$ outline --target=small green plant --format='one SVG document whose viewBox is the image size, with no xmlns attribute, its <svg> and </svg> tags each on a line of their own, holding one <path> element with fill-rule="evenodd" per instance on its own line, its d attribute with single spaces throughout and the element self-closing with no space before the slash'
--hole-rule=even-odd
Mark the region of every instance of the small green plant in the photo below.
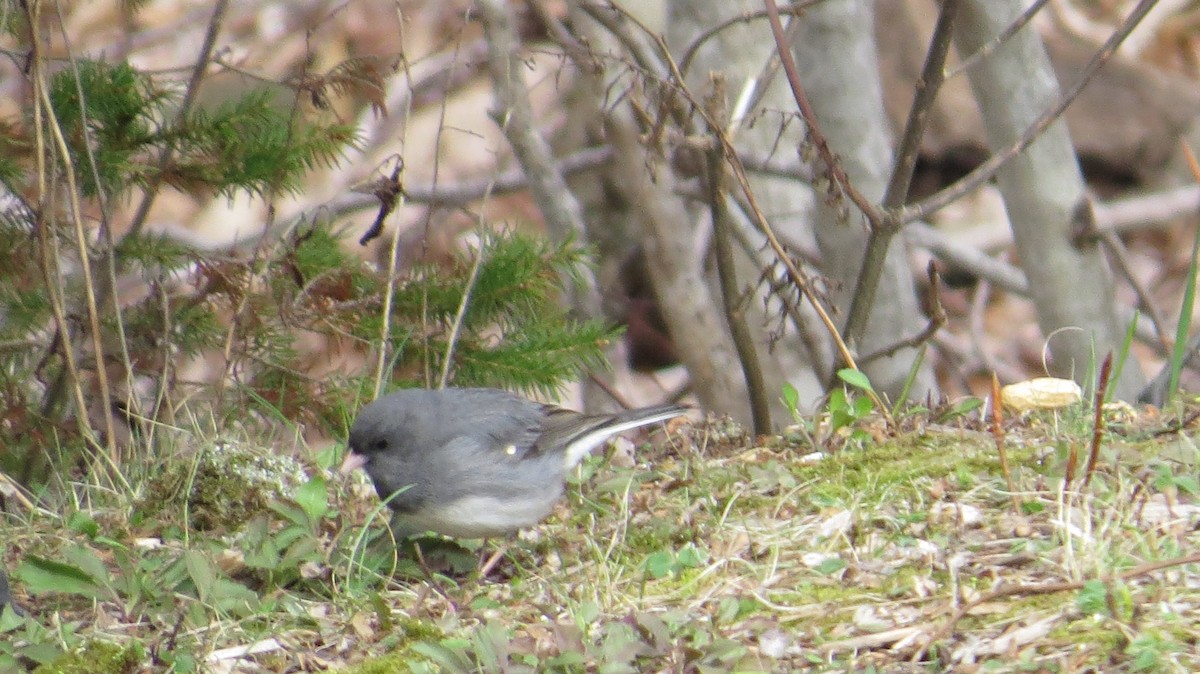
<svg viewBox="0 0 1200 674">
<path fill-rule="evenodd" d="M 1181 491 L 1191 496 L 1200 495 L 1200 483 L 1194 473 L 1194 467 L 1179 472 L 1175 465 L 1163 462 L 1153 467 L 1154 472 L 1151 484 L 1157 491 L 1174 495 Z"/>
<path fill-rule="evenodd" d="M 944 407 L 940 407 L 932 411 L 931 420 L 937 423 L 947 423 L 953 420 L 967 416 L 984 406 L 984 400 L 974 396 L 967 396 Z"/>
<path fill-rule="evenodd" d="M 874 391 L 865 374 L 858 370 L 850 368 L 845 368 L 837 372 L 838 378 L 849 386 L 836 388 L 831 392 L 827 407 L 830 423 L 830 436 L 836 436 L 842 429 L 851 429 L 848 441 L 856 446 L 868 441 L 871 437 L 863 429 L 853 427 L 868 417 L 876 407 L 871 397 L 854 393 L 851 389 L 856 389 L 862 393 Z"/>
<path fill-rule="evenodd" d="M 1078 592 L 1076 602 L 1081 612 L 1090 615 L 1100 615 L 1110 617 L 1123 622 L 1132 620 L 1134 604 L 1131 588 L 1125 583 L 1121 581 L 1106 582 L 1094 579 L 1085 582 L 1083 587 Z"/>
<path fill-rule="evenodd" d="M 1170 359 L 1170 376 L 1164 404 L 1173 401 L 1178 391 L 1179 380 L 1189 349 L 1189 334 L 1195 301 L 1197 277 L 1200 266 L 1200 229 L 1194 233 L 1191 255 L 1179 314 L 1177 322 L 1175 340 Z"/>
<path fill-rule="evenodd" d="M 685 570 L 697 568 L 703 565 L 707 559 L 707 554 L 690 542 L 677 550 L 661 550 L 654 552 L 647 556 L 643 564 L 643 569 L 647 576 L 656 580 L 668 577 L 676 577 Z"/>
<path fill-rule="evenodd" d="M 1157 631 L 1143 633 L 1132 639 L 1126 648 L 1125 652 L 1130 658 L 1130 670 L 1136 672 L 1180 671 L 1175 667 L 1170 667 L 1172 656 L 1187 651 L 1186 646 Z"/>
</svg>

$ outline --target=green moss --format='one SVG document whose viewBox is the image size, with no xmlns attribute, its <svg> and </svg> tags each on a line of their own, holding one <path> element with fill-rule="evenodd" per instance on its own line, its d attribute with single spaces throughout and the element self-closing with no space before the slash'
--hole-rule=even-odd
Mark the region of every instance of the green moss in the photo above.
<svg viewBox="0 0 1200 674">
<path fill-rule="evenodd" d="M 418 665 L 425 665 L 426 661 L 407 652 L 400 652 L 369 659 L 345 669 L 339 670 L 339 674 L 407 674 L 411 672 L 421 672 L 426 671 L 427 667 Z"/>
<path fill-rule="evenodd" d="M 1001 467 L 993 444 L 969 437 L 948 434 L 940 435 L 908 436 L 855 450 L 839 452 L 817 462 L 795 465 L 793 474 L 800 483 L 811 482 L 814 486 L 811 493 L 815 498 L 833 502 L 856 498 L 862 494 L 887 493 L 892 501 L 898 488 L 901 495 L 918 493 L 920 486 L 931 480 L 954 476 L 968 475 L 977 480 L 989 475 L 999 476 Z M 1029 465 L 1034 457 L 1032 448 L 1015 448 L 1009 447 L 1009 462 L 1016 467 Z"/>
<path fill-rule="evenodd" d="M 263 449 L 238 443 L 218 441 L 198 452 L 191 462 L 171 462 L 148 482 L 146 494 L 137 505 L 142 514 L 154 514 L 172 505 L 186 504 L 189 525 L 196 530 L 236 530 L 256 516 L 265 513 L 270 502 L 290 497 L 294 489 L 308 480 L 307 469 L 292 457 L 274 455 Z"/>
<path fill-rule="evenodd" d="M 137 643 L 123 646 L 105 642 L 91 641 L 80 648 L 57 658 L 53 661 L 35 668 L 34 674 L 122 674 L 131 673 L 137 670 L 144 657 L 141 647 Z"/>
</svg>

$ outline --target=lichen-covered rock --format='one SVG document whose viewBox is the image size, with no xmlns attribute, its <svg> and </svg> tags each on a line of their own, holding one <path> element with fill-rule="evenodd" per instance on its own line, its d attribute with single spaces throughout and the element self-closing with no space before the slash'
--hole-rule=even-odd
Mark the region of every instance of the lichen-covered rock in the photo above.
<svg viewBox="0 0 1200 674">
<path fill-rule="evenodd" d="M 266 449 L 236 442 L 219 441 L 200 450 L 190 462 L 169 463 L 164 472 L 149 483 L 147 492 L 138 505 L 146 515 L 172 508 L 181 508 L 186 501 L 189 528 L 201 531 L 222 530 L 235 531 L 255 516 L 265 512 L 269 503 L 291 497 L 294 489 L 309 479 L 307 468 L 294 458 L 272 454 Z"/>
</svg>

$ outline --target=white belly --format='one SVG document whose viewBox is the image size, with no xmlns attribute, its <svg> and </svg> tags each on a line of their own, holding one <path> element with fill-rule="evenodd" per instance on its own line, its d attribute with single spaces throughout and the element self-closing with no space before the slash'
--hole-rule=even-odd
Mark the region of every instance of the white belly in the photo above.
<svg viewBox="0 0 1200 674">
<path fill-rule="evenodd" d="M 427 507 L 413 513 L 397 514 L 393 520 L 398 537 L 431 531 L 454 538 L 472 539 L 500 537 L 534 525 L 551 513 L 560 494 L 552 491 L 542 498 L 529 498 L 501 500 L 490 496 L 469 496 L 435 507 Z"/>
</svg>

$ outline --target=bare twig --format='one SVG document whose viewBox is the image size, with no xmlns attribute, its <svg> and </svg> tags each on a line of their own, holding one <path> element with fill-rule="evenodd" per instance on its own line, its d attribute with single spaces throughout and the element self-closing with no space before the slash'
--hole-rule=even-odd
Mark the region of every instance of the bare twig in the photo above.
<svg viewBox="0 0 1200 674">
<path fill-rule="evenodd" d="M 948 79 L 958 76 L 989 56 L 998 48 L 1009 41 L 1016 33 L 1026 26 L 1039 11 L 1047 4 L 1048 0 L 1035 0 L 1016 20 L 985 45 L 964 59 L 954 68 L 946 72 L 943 79 Z"/>
<path fill-rule="evenodd" d="M 92 136 L 92 126 L 88 119 L 88 106 L 81 104 L 78 109 L 81 123 L 79 127 L 86 140 L 82 145 L 96 191 L 95 197 L 99 205 L 100 234 L 106 251 L 111 251 L 115 244 L 112 228 L 111 213 L 108 196 L 101 180 L 94 150 L 96 144 Z M 125 377 L 126 389 L 125 403 L 134 413 L 138 413 L 138 400 L 135 394 L 134 371 L 119 298 L 113 296 L 112 304 L 119 349 Z M 86 98 L 82 83 L 82 79 L 72 45 L 72 40 L 66 29 L 67 23 L 60 4 L 56 4 L 60 36 L 74 79 L 76 94 L 81 102 Z M 105 255 L 103 269 L 107 275 L 106 282 L 115 288 L 117 273 L 115 255 Z"/>
<path fill-rule="evenodd" d="M 921 75 L 916 84 L 916 94 L 912 103 L 897 153 L 892 173 L 883 198 L 883 206 L 888 215 L 903 205 L 906 199 L 930 112 L 943 80 L 944 64 L 952 42 L 953 25 L 960 5 L 960 0 L 945 0 L 942 4 Z M 871 229 L 853 293 L 844 331 L 845 338 L 853 344 L 861 340 L 866 330 L 892 238 L 902 223 L 889 216 L 885 218 L 869 218 Z"/>
<path fill-rule="evenodd" d="M 91 339 L 105 433 L 105 444 L 110 462 L 119 466 L 121 459 L 117 450 L 111 391 L 109 387 L 104 346 L 100 326 L 98 291 L 93 276 L 88 243 L 83 223 L 83 214 L 79 188 L 76 181 L 76 167 L 50 98 L 48 75 L 41 57 L 42 47 L 40 36 L 36 32 L 39 25 L 34 9 L 29 9 L 27 17 L 31 27 L 31 43 L 34 47 L 32 76 L 35 94 L 38 99 L 34 105 L 42 110 L 43 120 L 51 135 L 67 184 L 67 195 L 70 205 L 70 214 L 83 284 L 84 303 L 88 319 L 88 329 Z M 63 344 L 65 351 L 73 350 L 73 345 L 68 341 Z M 49 201 L 50 193 L 41 192 L 42 199 Z M 42 221 L 41 227 L 53 227 L 53 223 Z M 80 408 L 77 413 L 87 416 L 87 408 Z M 43 206 L 43 213 L 54 210 Z M 76 377 L 74 383 L 77 389 L 80 383 Z M 53 263 L 57 268 L 60 263 L 57 259 Z"/>
<path fill-rule="evenodd" d="M 708 152 L 707 173 L 708 199 L 713 228 L 718 277 L 728 326 L 740 360 L 748 391 L 755 432 L 761 435 L 771 431 L 770 409 L 761 367 L 751 333 L 745 321 L 744 304 L 738 291 L 730 231 L 733 227 L 726 201 L 726 179 L 724 147 L 717 141 Z M 725 79 L 718 73 L 713 73 L 710 80 L 712 89 L 707 105 L 708 119 L 723 120 L 726 115 Z M 715 127 L 712 131 L 716 133 L 721 127 Z"/>
<path fill-rule="evenodd" d="M 918 650 L 912 657 L 912 661 L 918 662 L 923 656 L 929 645 L 947 637 L 961 620 L 976 608 L 1006 597 L 1037 595 L 1076 591 L 1082 589 L 1088 581 L 1070 581 L 1068 582 L 1044 583 L 1032 585 L 1007 585 L 982 595 L 960 607 L 937 631 L 930 635 L 925 647 Z M 1106 581 L 1114 580 L 1127 581 L 1170 568 L 1200 563 L 1200 553 L 1193 553 L 1180 557 L 1147 563 L 1115 575 Z"/>
<path fill-rule="evenodd" d="M 1101 68 L 1113 55 L 1119 46 L 1151 9 L 1158 0 L 1141 0 L 1128 17 L 1096 53 L 1083 70 L 1075 84 L 1035 121 L 1029 127 L 1008 149 L 993 156 L 954 184 L 919 202 L 902 207 L 897 216 L 899 221 L 903 223 L 926 219 L 933 213 L 960 198 L 994 177 L 1001 168 L 1031 145 L 1043 132 L 1057 120 Z"/>
<path fill-rule="evenodd" d="M 396 209 L 404 190 L 400 178 L 404 165 L 403 158 L 398 158 L 392 172 L 389 177 L 376 180 L 369 184 L 366 189 L 378 202 L 379 206 L 376 216 L 372 223 L 359 239 L 359 245 L 364 246 L 377 237 L 382 233 L 385 219 Z"/>
<path fill-rule="evenodd" d="M 775 0 L 764 0 L 769 21 L 776 44 L 779 57 L 792 92 L 808 130 L 809 136 L 824 164 L 832 181 L 859 209 L 873 226 L 885 217 L 876 206 L 852 184 L 828 143 L 800 81 L 799 73 L 784 31 L 778 7 Z"/>
<path fill-rule="evenodd" d="M 1016 490 L 1008 460 L 1005 444 L 1005 435 L 1003 425 L 1003 403 L 1000 384 L 998 379 L 994 373 L 991 380 L 991 395 L 992 399 L 991 420 L 991 430 L 997 450 L 1002 472 L 1006 481 L 1007 488 L 1010 494 L 1014 515 L 1020 516 L 1021 512 L 1021 505 Z"/>
<path fill-rule="evenodd" d="M 1162 313 L 1154 302 L 1149 291 L 1136 275 L 1124 244 L 1116 233 L 1110 230 L 1098 232 L 1101 241 L 1109 252 L 1116 267 L 1132 288 L 1138 300 L 1138 307 L 1145 312 L 1154 326 L 1159 345 L 1165 350 L 1169 350 L 1168 331 L 1166 323 Z"/>
<path fill-rule="evenodd" d="M 200 84 L 211 60 L 216 41 L 228 6 L 228 0 L 217 0 L 214 4 L 198 58 L 186 88 L 184 96 L 174 115 L 175 124 L 183 122 L 196 102 Z M 160 155 L 155 171 L 150 175 L 141 200 L 130 223 L 126 236 L 135 236 L 140 232 L 173 160 L 177 149 L 175 144 L 168 142 Z"/>
<path fill-rule="evenodd" d="M 732 17 L 705 30 L 689 43 L 678 60 L 680 72 L 686 75 L 691 68 L 691 63 L 700 49 L 709 40 L 736 25 L 770 17 L 767 10 L 753 12 L 747 11 Z M 788 5 L 777 9 L 781 15 L 801 16 L 806 9 L 824 0 L 798 0 Z"/>
<path fill-rule="evenodd" d="M 717 136 L 724 148 L 725 153 L 747 203 L 754 224 L 766 238 L 773 252 L 787 271 L 788 277 L 810 303 L 829 334 L 843 362 L 856 369 L 855 360 L 832 319 L 813 290 L 807 277 L 801 272 L 785 249 L 764 215 L 750 186 L 745 167 L 741 163 L 731 140 L 716 120 L 704 119 L 710 128 L 718 130 Z M 703 106 L 689 90 L 662 37 L 651 33 L 646 27 L 634 21 L 645 34 L 652 35 L 662 58 L 669 70 L 671 82 L 701 116 L 706 116 Z M 889 426 L 893 423 L 888 408 L 873 390 L 865 391 L 881 412 Z M 615 26 L 609 30 L 619 29 L 610 18 L 605 27 Z M 779 23 L 777 15 L 774 24 Z"/>
<path fill-rule="evenodd" d="M 1090 483 L 1098 461 L 1101 443 L 1105 431 L 1104 414 L 1104 403 L 1113 365 L 1113 354 L 1109 351 L 1104 360 L 1100 370 L 1097 388 L 1094 394 L 1095 398 L 1094 413 L 1094 427 L 1089 457 L 1084 473 L 1082 486 L 1085 490 Z"/>
<path fill-rule="evenodd" d="M 880 358 L 890 357 L 900 350 L 907 348 L 916 348 L 931 339 L 946 323 L 948 319 L 941 302 L 940 292 L 941 280 L 935 264 L 931 260 L 927 270 L 929 288 L 928 293 L 929 319 L 925 327 L 918 334 L 902 339 L 866 355 L 859 357 L 859 364 L 864 365 Z"/>
<path fill-rule="evenodd" d="M 447 341 L 446 351 L 443 362 L 442 371 L 439 377 L 437 388 L 442 389 L 448 385 L 453 355 L 461 330 L 472 292 L 475 286 L 482 263 L 487 251 L 487 237 L 481 239 L 481 242 L 464 287 L 462 299 L 455 315 Z"/>
<path fill-rule="evenodd" d="M 392 333 L 392 314 L 395 298 L 396 279 L 401 233 L 401 228 L 394 226 L 389 241 L 389 254 L 387 266 L 387 278 L 382 305 L 380 309 L 380 338 L 374 376 L 374 393 L 376 398 L 382 394 L 385 384 L 390 378 L 387 373 L 387 364 L 391 356 L 389 347 Z M 400 192 L 393 196 L 388 187 L 382 188 L 384 194 L 380 196 L 381 208 L 377 221 L 382 229 L 383 219 L 394 209 L 395 203 L 389 209 L 388 202 L 404 203 L 401 177 L 403 169 L 403 161 L 397 158 L 397 163 L 390 177 L 392 185 Z M 464 298 L 469 295 L 470 285 L 464 292 Z M 447 347 L 449 351 L 455 342 L 451 341 Z M 472 269 L 472 279 L 476 272 L 477 266 Z M 482 248 L 478 257 L 482 258 Z M 447 363 L 451 354 L 447 353 Z M 367 238 L 365 234 L 360 243 Z M 423 296 L 423 309 L 425 297 Z"/>
</svg>

